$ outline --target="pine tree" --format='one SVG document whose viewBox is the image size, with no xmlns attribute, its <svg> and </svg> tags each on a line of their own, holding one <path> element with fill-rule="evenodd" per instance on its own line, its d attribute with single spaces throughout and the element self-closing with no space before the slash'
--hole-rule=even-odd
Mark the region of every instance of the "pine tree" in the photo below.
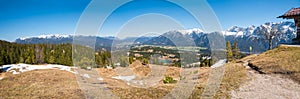
<svg viewBox="0 0 300 99">
<path fill-rule="evenodd" d="M 236 60 L 237 59 L 241 58 L 238 46 L 238 42 L 237 39 L 234 43 L 233 47 L 232 45 L 232 50 L 233 56 Z"/>
<path fill-rule="evenodd" d="M 55 63 L 55 59 L 54 56 L 51 55 L 49 58 L 48 63 L 52 64 Z"/>
<path fill-rule="evenodd" d="M 120 63 L 121 66 L 124 67 L 128 65 L 127 57 L 125 56 L 121 56 Z"/>
<path fill-rule="evenodd" d="M 145 65 L 147 65 L 149 62 L 147 58 L 143 58 L 142 64 Z"/>
<path fill-rule="evenodd" d="M 208 62 L 210 68 L 214 63 L 212 58 L 210 59 L 209 60 L 209 64 Z"/>
<path fill-rule="evenodd" d="M 53 64 L 55 63 L 55 55 L 54 57 L 55 52 L 54 48 L 49 51 L 49 56 L 48 63 Z M 51 47 L 52 49 L 52 46 Z"/>
<path fill-rule="evenodd" d="M 134 60 L 133 57 L 134 56 L 129 56 L 129 64 L 132 64 Z"/>
<path fill-rule="evenodd" d="M 31 64 L 31 59 L 30 48 L 28 46 L 25 52 L 24 51 L 25 55 L 25 61 L 23 61 L 27 64 Z"/>
<path fill-rule="evenodd" d="M 229 41 L 227 41 L 226 46 L 227 62 L 229 62 L 233 60 L 233 55 L 231 45 Z"/>
<path fill-rule="evenodd" d="M 4 60 L 3 62 L 4 58 L 3 60 L 4 52 L 2 46 L 0 49 L 0 65 L 4 65 Z"/>
</svg>

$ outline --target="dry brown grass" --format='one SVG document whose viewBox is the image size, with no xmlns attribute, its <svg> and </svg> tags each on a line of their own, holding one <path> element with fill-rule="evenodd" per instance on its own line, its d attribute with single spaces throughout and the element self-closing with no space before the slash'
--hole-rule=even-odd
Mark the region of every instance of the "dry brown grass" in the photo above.
<svg viewBox="0 0 300 99">
<path fill-rule="evenodd" d="M 242 65 L 242 63 L 237 63 L 233 62 L 233 63 L 226 64 L 225 69 L 225 73 L 220 86 L 220 90 L 216 94 L 215 98 L 225 98 L 230 97 L 229 94 L 230 91 L 239 88 L 239 86 L 248 80 L 247 77 L 246 70 Z M 138 99 L 142 98 L 149 99 L 159 99 L 163 97 L 167 94 L 174 88 L 175 84 L 164 84 L 162 83 L 158 86 L 147 88 L 126 87 L 123 88 L 117 87 L 112 88 L 113 93 L 114 93 L 123 99 Z M 206 67 L 204 68 L 200 68 L 198 73 L 199 73 L 198 83 L 195 87 L 192 94 L 189 98 L 192 99 L 197 99 L 201 98 L 201 96 L 207 84 L 207 83 L 211 69 Z M 168 67 L 165 75 L 176 78 L 179 76 L 180 68 L 172 67 Z"/>
<path fill-rule="evenodd" d="M 159 86 L 147 88 L 138 88 L 134 87 L 126 88 L 114 88 L 113 87 L 112 92 L 118 96 L 122 99 L 160 99 L 162 98 L 170 92 L 174 87 L 174 85 L 161 85 L 163 86 Z"/>
<path fill-rule="evenodd" d="M 150 75 L 151 70 L 149 66 L 150 65 L 143 65 L 142 62 L 141 62 L 137 60 L 138 61 L 134 61 L 133 63 L 129 65 L 129 68 L 131 68 L 135 75 L 140 77 L 144 77 L 148 75 L 149 73 Z"/>
<path fill-rule="evenodd" d="M 36 71 L 26 72 L 19 75 L 8 74 L 5 79 L 1 80 L 0 93 L 1 97 L 6 98 L 84 98 L 76 82 L 74 74 L 65 71 L 55 70 L 38 70 Z M 112 90 L 112 92 L 121 98 L 128 99 L 138 99 L 142 98 L 149 99 L 149 98 L 156 99 L 162 98 L 172 90 L 176 84 L 165 84 L 161 83 L 155 86 L 148 88 L 142 88 L 132 87 L 127 85 L 122 81 L 113 79 L 110 77 L 116 75 L 115 71 L 111 69 L 100 68 L 99 71 L 100 75 L 105 76 L 103 80 L 109 84 L 108 88 Z M 246 75 L 246 71 L 242 65 L 242 63 L 230 63 L 226 65 L 224 77 L 221 84 L 220 89 L 216 95 L 216 98 L 220 98 L 229 97 L 229 91 L 233 90 L 239 87 L 245 81 Z M 206 86 L 209 75 L 211 68 L 200 68 L 198 73 L 199 73 L 198 83 L 195 87 L 193 92 L 190 98 L 195 99 L 201 98 L 202 93 Z M 168 67 L 164 76 L 168 76 L 176 78 L 180 77 L 180 68 L 172 67 Z"/>
<path fill-rule="evenodd" d="M 251 58 L 251 63 L 255 66 L 259 68 L 259 70 L 263 72 L 268 74 L 272 73 L 277 74 L 281 74 L 294 80 L 299 83 L 300 83 L 300 48 L 298 47 L 291 47 L 285 46 L 281 46 L 277 48 L 266 52 L 261 54 L 256 57 Z"/>
<path fill-rule="evenodd" d="M 17 75 L 7 74 L 5 79 L 1 80 L 0 92 L 0 96 L 4 98 L 84 98 L 84 97 L 76 82 L 74 74 L 65 71 L 55 70 L 36 70 L 34 71 L 27 72 Z M 138 99 L 143 98 L 148 99 L 152 98 L 153 99 L 158 99 L 163 97 L 167 94 L 174 88 L 176 84 L 165 84 L 161 83 L 155 86 L 148 88 L 142 88 L 132 87 L 127 85 L 123 82 L 119 80 L 109 79 L 110 75 L 115 75 L 114 71 L 110 69 L 98 69 L 101 70 L 100 74 L 108 76 L 104 78 L 105 82 L 112 83 L 116 83 L 108 86 L 111 91 L 118 96 L 123 99 Z M 209 75 L 211 68 L 199 68 L 199 75 L 198 84 L 196 85 L 192 94 L 191 99 L 200 98 L 203 91 L 206 85 Z M 176 78 L 180 77 L 180 68 L 173 67 L 169 67 L 164 75 L 170 76 Z M 230 83 L 229 85 L 224 82 L 227 87 L 226 88 L 236 84 L 235 81 L 231 81 L 232 78 L 228 78 L 224 81 L 229 81 Z M 236 73 L 236 69 L 232 69 L 228 68 L 226 72 L 232 71 Z M 225 74 L 226 78 L 228 76 L 234 77 L 233 74 Z"/>
<path fill-rule="evenodd" d="M 200 68 L 199 72 L 199 76 L 198 83 L 195 87 L 192 94 L 189 98 L 192 99 L 197 99 L 201 98 L 201 96 L 207 84 L 207 83 L 211 69 L 212 68 L 205 67 L 204 68 Z"/>
<path fill-rule="evenodd" d="M 99 68 L 98 69 L 99 74 L 104 76 L 107 77 L 112 77 L 117 75 L 115 71 L 113 69 Z"/>
<path fill-rule="evenodd" d="M 243 63 L 230 62 L 232 63 L 227 63 L 225 66 L 225 72 L 220 86 L 219 90 L 216 94 L 214 98 L 230 98 L 230 91 L 237 89 L 244 83 L 249 80 L 247 76 L 247 71 L 242 64 Z"/>
<path fill-rule="evenodd" d="M 0 97 L 3 98 L 14 98 L 18 99 L 39 98 L 72 98 L 79 99 L 84 98 L 84 97 L 76 81 L 75 75 L 69 72 L 65 71 L 50 69 L 52 70 L 36 70 L 15 75 L 7 73 L 5 78 L 1 80 L 0 81 Z"/>
<path fill-rule="evenodd" d="M 180 76 L 181 68 L 175 67 L 168 67 L 166 70 L 165 77 L 171 77 L 176 79 L 180 79 Z"/>
<path fill-rule="evenodd" d="M 7 73 L 4 72 L 0 73 L 0 80 L 4 78 L 6 74 Z"/>
<path fill-rule="evenodd" d="M 152 87 L 146 88 L 127 87 L 114 87 L 112 88 L 112 92 L 118 96 L 123 99 L 142 99 L 140 98 L 147 99 L 160 99 L 164 97 L 166 95 L 174 88 L 176 84 L 165 84 L 161 82 L 157 85 Z M 208 79 L 209 73 L 211 69 L 206 67 L 207 68 L 200 68 L 198 74 L 199 72 L 199 75 L 198 84 L 196 85 L 192 94 L 190 97 L 192 99 L 196 99 L 200 97 L 206 85 L 206 83 Z M 168 76 L 174 78 L 180 78 L 180 72 L 181 68 L 175 67 L 168 67 L 166 70 L 165 76 Z"/>
<path fill-rule="evenodd" d="M 160 83 L 154 86 L 146 88 L 140 88 L 127 85 L 125 81 L 113 79 L 111 75 L 112 73 L 115 77 L 117 75 L 117 71 L 110 69 L 100 68 L 99 71 L 99 73 L 107 84 L 107 86 L 112 92 L 113 93 L 122 99 L 139 99 L 143 98 L 148 99 L 158 99 L 162 98 L 167 94 L 174 88 L 175 84 L 163 84 L 162 80 Z M 139 62 L 135 62 L 135 64 L 131 65 L 130 68 L 134 73 L 136 75 L 141 76 L 145 76 L 149 74 L 150 72 L 150 68 L 143 65 Z M 179 77 L 180 72 L 180 68 L 170 67 L 167 68 L 165 76 L 166 75 L 171 75 L 169 76 Z"/>
<path fill-rule="evenodd" d="M 225 65 L 225 70 L 223 78 L 219 89 L 215 95 L 214 98 L 219 99 L 230 98 L 230 94 L 229 92 L 238 88 L 244 83 L 249 80 L 246 73 L 247 73 L 247 71 L 242 65 L 242 63 L 239 63 L 233 62 Z M 190 99 L 200 99 L 205 88 L 207 84 L 208 79 L 211 69 L 209 68 L 201 68 L 200 71 L 200 75 L 198 85 L 197 84 Z"/>
</svg>

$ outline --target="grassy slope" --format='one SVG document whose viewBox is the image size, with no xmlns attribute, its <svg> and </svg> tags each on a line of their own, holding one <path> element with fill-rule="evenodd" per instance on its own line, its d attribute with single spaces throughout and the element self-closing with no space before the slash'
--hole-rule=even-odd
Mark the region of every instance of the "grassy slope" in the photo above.
<svg viewBox="0 0 300 99">
<path fill-rule="evenodd" d="M 75 75 L 66 71 L 56 70 L 36 70 L 34 71 L 26 72 L 18 75 L 14 75 L 9 73 L 7 73 L 5 78 L 0 81 L 0 97 L 3 98 L 15 98 L 19 99 L 38 98 L 70 98 L 79 99 L 84 98 L 84 97 L 76 81 Z"/>
<path fill-rule="evenodd" d="M 269 74 L 273 73 L 274 74 L 281 74 L 286 77 L 290 78 L 299 83 L 300 83 L 300 47 L 293 47 L 281 46 L 273 50 L 268 51 L 257 56 L 252 58 L 250 63 L 259 68 L 259 70 L 265 73 Z"/>
<path fill-rule="evenodd" d="M 40 70 L 38 71 L 28 72 L 18 75 L 14 75 L 8 74 L 0 83 L 0 96 L 4 98 L 56 98 L 81 98 L 83 97 L 77 84 L 74 75 L 70 73 L 64 71 L 54 70 Z M 256 56 L 252 55 L 245 58 L 241 59 L 242 61 L 251 60 L 251 63 L 256 66 L 262 71 L 266 73 L 278 73 L 286 76 L 299 82 L 300 78 L 299 74 L 300 70 L 300 48 L 292 47 L 288 47 L 282 46 L 280 47 L 266 52 Z M 242 84 L 249 80 L 247 76 L 247 70 L 243 67 L 242 63 L 236 62 L 232 62 L 225 65 L 225 73 L 221 83 L 219 91 L 216 94 L 214 98 L 230 98 L 230 91 L 239 88 L 241 84 Z M 123 98 L 141 98 L 136 96 L 142 96 L 147 95 L 143 98 L 160 98 L 170 90 L 173 86 L 164 86 L 166 87 L 154 88 L 149 88 L 147 92 L 145 89 L 140 88 L 118 89 L 112 91 Z M 206 82 L 208 78 L 210 69 L 209 68 L 200 70 L 199 84 L 195 88 L 191 97 L 189 97 L 193 99 L 200 98 L 203 91 L 206 85 Z M 42 89 L 48 89 L 46 90 L 40 90 Z"/>
<path fill-rule="evenodd" d="M 243 63 L 232 62 L 225 65 L 225 72 L 219 89 L 215 95 L 214 99 L 215 98 L 228 98 L 230 97 L 230 93 L 228 93 L 232 90 L 238 89 L 241 85 L 247 81 L 248 81 L 247 72 L 247 71 L 242 64 Z"/>
<path fill-rule="evenodd" d="M 269 74 L 273 73 L 285 75 L 284 76 L 292 79 L 300 83 L 300 47 L 293 47 L 281 46 L 277 48 L 266 52 L 259 55 L 251 55 L 237 61 L 244 61 L 251 60 L 251 62 L 250 63 L 259 68 L 259 70 L 265 73 Z M 243 84 L 249 80 L 247 76 L 247 70 L 243 67 L 243 63 L 236 62 L 232 62 L 225 65 L 225 73 L 221 83 L 219 91 L 217 93 L 214 98 L 230 98 L 230 91 L 233 90 L 237 89 Z"/>
<path fill-rule="evenodd" d="M 170 92 L 170 90 L 174 88 L 174 86 L 170 85 L 172 86 L 162 86 L 146 88 L 137 88 L 133 87 L 127 88 L 116 88 L 112 89 L 112 92 L 118 96 L 122 99 L 160 99 L 164 97 L 164 96 Z"/>
<path fill-rule="evenodd" d="M 199 76 L 198 83 L 195 87 L 192 94 L 189 98 L 192 99 L 197 99 L 201 98 L 201 96 L 203 92 L 204 91 L 207 84 L 208 79 L 209 75 L 209 74 L 211 70 L 210 68 L 201 68 L 199 72 Z"/>
<path fill-rule="evenodd" d="M 239 63 L 233 62 L 225 65 L 225 70 L 220 87 L 220 88 L 217 92 L 214 98 L 229 98 L 229 92 L 232 90 L 234 90 L 240 87 L 240 85 L 247 81 L 248 79 L 246 72 L 247 72 L 242 63 Z M 191 97 L 189 98 L 192 99 L 197 99 L 201 98 L 202 93 L 204 90 L 206 86 L 209 75 L 210 68 L 209 70 L 204 70 L 207 72 L 200 73 L 199 83 L 195 88 Z"/>
<path fill-rule="evenodd" d="M 0 97 L 7 98 L 84 98 L 76 82 L 74 74 L 65 71 L 55 70 L 37 70 L 23 73 L 19 75 L 14 75 L 7 73 L 6 77 L 1 81 L 0 90 Z M 166 85 L 164 86 L 160 86 L 146 89 L 142 88 L 113 88 L 113 93 L 114 93 L 122 98 L 157 98 L 157 99 L 161 98 L 169 92 L 175 85 Z M 232 65 L 226 65 L 226 69 L 225 73 L 221 87 L 221 93 L 217 95 L 222 97 L 226 97 L 229 95 L 225 92 L 231 90 L 234 88 L 238 87 L 240 79 L 244 78 L 244 72 L 240 66 L 235 66 L 236 64 Z M 191 97 L 191 99 L 196 99 L 200 98 L 203 91 L 206 85 L 209 76 L 210 68 L 202 68 L 199 72 L 200 77 L 199 78 L 199 84 L 195 88 Z M 171 77 L 172 73 L 165 73 Z"/>
</svg>

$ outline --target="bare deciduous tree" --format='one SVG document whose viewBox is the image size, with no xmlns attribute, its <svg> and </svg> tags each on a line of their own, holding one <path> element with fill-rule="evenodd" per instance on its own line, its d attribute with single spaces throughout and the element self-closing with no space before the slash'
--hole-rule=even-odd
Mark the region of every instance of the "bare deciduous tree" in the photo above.
<svg viewBox="0 0 300 99">
<path fill-rule="evenodd" d="M 279 36 L 284 32 L 280 32 L 279 27 L 280 26 L 276 26 L 268 25 L 270 26 L 265 26 L 261 28 L 263 29 L 259 29 L 258 33 L 262 35 L 263 39 L 268 41 L 268 46 L 269 44 L 268 50 L 272 49 L 273 47 L 273 41 L 275 37 Z"/>
</svg>

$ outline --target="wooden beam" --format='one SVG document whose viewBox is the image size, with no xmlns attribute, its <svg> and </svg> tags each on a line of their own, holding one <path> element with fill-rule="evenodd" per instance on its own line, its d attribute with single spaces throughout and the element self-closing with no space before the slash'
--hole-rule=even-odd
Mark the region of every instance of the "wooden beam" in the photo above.
<svg viewBox="0 0 300 99">
<path fill-rule="evenodd" d="M 300 16 L 298 16 L 294 18 L 295 22 L 296 29 L 297 31 L 296 32 L 297 36 L 296 39 L 300 40 Z"/>
</svg>

